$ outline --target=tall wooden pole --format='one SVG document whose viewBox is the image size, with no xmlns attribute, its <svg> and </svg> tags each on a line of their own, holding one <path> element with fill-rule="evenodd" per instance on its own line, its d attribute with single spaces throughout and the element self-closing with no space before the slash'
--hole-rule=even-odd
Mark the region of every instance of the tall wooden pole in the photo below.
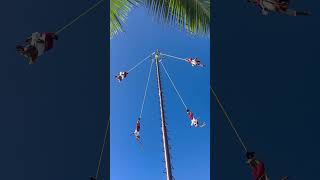
<svg viewBox="0 0 320 180">
<path fill-rule="evenodd" d="M 166 179 L 168 180 L 172 180 L 171 164 L 170 157 L 169 147 L 167 135 L 167 131 L 166 127 L 164 111 L 163 104 L 163 98 L 161 82 L 160 75 L 160 70 L 159 66 L 160 54 L 158 50 L 157 51 L 155 54 L 155 57 L 157 73 L 158 88 L 160 104 L 161 122 L 162 128 L 162 132 L 163 146 L 165 163 L 166 173 Z"/>
</svg>

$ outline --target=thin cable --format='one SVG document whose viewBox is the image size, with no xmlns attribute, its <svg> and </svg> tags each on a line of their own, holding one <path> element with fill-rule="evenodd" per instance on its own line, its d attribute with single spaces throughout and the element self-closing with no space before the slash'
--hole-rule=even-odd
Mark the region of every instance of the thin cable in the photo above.
<svg viewBox="0 0 320 180">
<path fill-rule="evenodd" d="M 152 69 L 153 65 L 153 61 L 154 63 L 153 59 L 150 66 L 150 68 L 148 76 L 147 83 L 145 89 L 145 91 L 142 104 L 140 113 L 139 118 L 141 119 L 142 114 L 144 107 L 145 100 L 148 88 L 148 86 L 149 82 Z"/>
<path fill-rule="evenodd" d="M 181 96 L 174 84 L 172 80 L 165 67 L 161 61 L 160 62 L 160 63 L 164 69 L 166 74 L 171 82 L 171 83 L 173 86 L 181 101 L 186 109 L 188 109 Z"/>
<path fill-rule="evenodd" d="M 210 87 L 211 91 L 215 97 L 220 107 L 229 123 L 236 135 L 243 148 L 245 152 L 249 152 L 247 150 L 247 148 L 244 143 L 242 139 L 236 129 L 230 118 L 230 117 L 224 108 L 215 92 L 214 91 L 210 85 Z"/>
<path fill-rule="evenodd" d="M 96 174 L 95 179 L 98 179 L 98 176 L 100 171 L 101 163 L 103 155 L 104 149 L 106 143 L 108 131 L 110 122 L 110 116 L 109 114 L 109 118 L 106 130 L 105 132 L 104 141 L 101 151 L 99 160 Z"/>
<path fill-rule="evenodd" d="M 66 29 L 78 20 L 83 16 L 87 14 L 101 4 L 104 0 L 101 0 L 99 1 L 87 10 L 81 14 L 69 23 L 65 25 L 65 26 L 61 28 L 57 31 L 56 32 L 55 34 L 59 34 L 60 33 Z"/>
<path fill-rule="evenodd" d="M 168 60 L 166 59 L 173 61 L 177 61 L 181 62 L 181 60 L 179 59 L 172 58 L 168 58 L 163 56 L 161 59 L 162 60 Z"/>
<path fill-rule="evenodd" d="M 133 70 L 141 64 L 146 60 L 149 58 L 151 58 L 149 57 L 155 53 L 152 53 L 149 55 L 144 59 L 139 62 L 133 67 L 129 70 L 128 69 L 128 73 Z"/>
<path fill-rule="evenodd" d="M 162 53 L 159 53 L 162 55 L 173 58 L 184 61 L 186 61 L 186 59 L 177 57 L 175 56 L 170 55 Z"/>
</svg>

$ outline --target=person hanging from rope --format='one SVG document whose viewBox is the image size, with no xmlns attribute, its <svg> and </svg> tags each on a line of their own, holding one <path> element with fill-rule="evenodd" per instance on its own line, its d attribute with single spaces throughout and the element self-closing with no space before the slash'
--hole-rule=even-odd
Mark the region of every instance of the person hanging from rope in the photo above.
<svg viewBox="0 0 320 180">
<path fill-rule="evenodd" d="M 31 64 L 35 63 L 37 58 L 46 52 L 53 48 L 54 39 L 55 40 L 59 39 L 58 38 L 58 36 L 54 33 L 50 33 L 44 32 L 46 33 L 33 32 L 30 38 L 29 36 L 25 41 L 26 44 L 24 45 L 18 45 L 16 46 L 17 52 L 29 59 L 29 64 Z"/>
<path fill-rule="evenodd" d="M 269 180 L 265 172 L 265 170 L 264 163 L 261 161 L 256 159 L 255 152 L 247 152 L 246 155 L 247 159 L 247 163 L 250 167 L 252 171 L 253 179 L 256 180 Z"/>
<path fill-rule="evenodd" d="M 202 125 L 199 125 L 199 123 L 198 119 L 194 118 L 194 116 L 192 112 L 188 109 L 187 108 L 187 112 L 189 119 L 191 122 L 190 129 L 192 126 L 197 127 L 204 127 L 205 126 L 205 122 L 204 121 Z"/>
<path fill-rule="evenodd" d="M 206 65 L 201 64 L 200 60 L 197 59 L 199 58 L 192 59 L 194 58 L 188 58 L 185 60 L 193 66 L 194 67 L 196 66 L 203 67 Z"/>
<path fill-rule="evenodd" d="M 256 159 L 255 152 L 247 152 L 246 155 L 247 159 L 247 163 L 250 167 L 252 171 L 253 179 L 256 180 L 269 180 L 269 179 L 266 174 L 265 169 L 264 163 L 261 161 Z M 287 176 L 285 176 L 280 179 L 282 180 L 287 180 L 290 178 Z"/>
<path fill-rule="evenodd" d="M 248 0 L 249 3 L 254 3 L 258 5 L 260 7 L 262 16 L 263 15 L 268 15 L 270 11 L 271 12 L 276 12 L 284 14 L 291 16 L 310 15 L 312 14 L 310 12 L 291 10 L 293 9 L 289 9 L 289 6 L 290 0 Z"/>
<path fill-rule="evenodd" d="M 128 73 L 129 72 L 124 71 L 126 72 L 119 72 L 119 74 L 114 77 L 120 82 L 125 78 L 127 77 Z"/>
<path fill-rule="evenodd" d="M 136 128 L 134 132 L 132 133 L 131 134 L 131 135 L 135 135 L 136 140 L 139 142 L 140 142 L 140 119 L 139 117 L 136 123 Z"/>
</svg>

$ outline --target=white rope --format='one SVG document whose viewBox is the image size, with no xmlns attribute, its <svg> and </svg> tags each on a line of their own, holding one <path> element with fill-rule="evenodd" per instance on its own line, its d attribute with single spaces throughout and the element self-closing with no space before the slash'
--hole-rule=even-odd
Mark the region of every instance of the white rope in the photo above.
<svg viewBox="0 0 320 180">
<path fill-rule="evenodd" d="M 147 83 L 145 89 L 145 91 L 142 104 L 140 113 L 139 118 L 141 119 L 142 114 L 144 107 L 145 100 L 148 88 L 148 86 L 149 82 L 152 69 L 153 63 L 155 61 L 152 60 L 150 67 L 149 73 L 148 76 Z"/>
<path fill-rule="evenodd" d="M 174 56 L 162 53 L 160 53 L 161 55 L 173 58 L 184 61 L 186 61 L 186 59 L 185 58 L 181 58 Z"/>
<path fill-rule="evenodd" d="M 103 155 L 104 149 L 106 143 L 108 132 L 109 127 L 110 123 L 110 116 L 109 114 L 109 118 L 107 126 L 105 133 L 103 144 L 100 154 L 100 156 L 99 160 L 96 174 L 95 179 L 98 179 L 98 176 L 100 171 L 101 163 Z"/>
<path fill-rule="evenodd" d="M 101 0 L 99 1 L 87 10 L 81 14 L 69 23 L 57 31 L 56 32 L 55 34 L 59 34 L 60 33 L 70 26 L 78 20 L 83 16 L 87 14 L 94 9 L 105 0 Z"/>
<path fill-rule="evenodd" d="M 242 139 L 236 129 L 230 118 L 230 117 L 223 106 L 218 97 L 214 91 L 210 85 L 210 87 L 211 91 L 215 97 L 218 103 L 218 104 L 223 112 L 231 127 L 235 133 L 244 150 L 246 152 L 247 152 L 247 148 L 244 143 Z"/>
<path fill-rule="evenodd" d="M 172 80 L 165 67 L 163 63 L 160 61 L 160 63 L 164 69 L 167 76 L 171 82 L 171 83 L 173 86 L 181 101 L 186 109 L 188 109 L 181 96 L 174 84 Z"/>
<path fill-rule="evenodd" d="M 133 67 L 129 70 L 128 69 L 128 73 L 133 70 L 141 64 L 146 60 L 149 58 L 151 58 L 149 57 L 155 53 L 152 53 L 145 58 L 139 62 Z"/>
</svg>

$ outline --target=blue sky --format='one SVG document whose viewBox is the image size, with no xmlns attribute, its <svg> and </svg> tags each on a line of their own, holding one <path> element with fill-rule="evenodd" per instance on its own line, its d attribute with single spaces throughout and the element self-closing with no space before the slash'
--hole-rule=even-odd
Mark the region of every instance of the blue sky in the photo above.
<svg viewBox="0 0 320 180">
<path fill-rule="evenodd" d="M 150 63 L 150 60 L 130 72 L 128 76 L 123 82 L 119 83 L 114 79 L 114 75 L 121 71 L 128 70 L 138 62 L 157 49 L 164 53 L 184 58 L 189 57 L 199 57 L 207 67 L 210 67 L 210 39 L 193 37 L 173 28 L 168 28 L 154 21 L 144 8 L 137 8 L 132 11 L 124 27 L 125 32 L 120 34 L 111 40 L 110 59 L 110 93 L 111 119 L 110 136 L 111 180 L 118 180 L 126 179 L 157 180 L 164 179 L 165 175 L 163 172 L 164 168 L 161 138 L 160 119 L 157 89 L 155 67 L 153 68 L 141 123 L 141 135 L 144 146 L 143 150 L 129 134 L 134 130 L 137 117 L 139 116 Z M 201 129 L 189 128 L 190 124 L 185 109 L 162 69 L 162 74 L 165 108 L 170 140 L 172 158 L 173 174 L 176 179 L 192 180 L 197 179 L 210 179 L 210 111 L 210 94 L 209 90 L 210 68 L 193 68 L 185 62 L 167 59 L 163 61 L 170 75 L 187 106 L 194 112 L 195 116 L 206 122 L 207 126 Z"/>
<path fill-rule="evenodd" d="M 0 105 L 0 140 L 2 144 L 0 150 L 0 158 L 1 179 L 28 180 L 86 179 L 95 173 L 100 149 L 107 121 L 108 109 L 108 90 L 106 43 L 108 35 L 105 14 L 103 7 L 83 17 L 60 35 L 59 39 L 51 51 L 39 58 L 38 62 L 30 67 L 25 59 L 16 53 L 15 44 L 21 42 L 34 31 L 55 31 L 70 21 L 88 8 L 93 5 L 92 1 L 63 0 L 49 1 L 31 0 L 29 1 L 7 1 L 0 13 L 0 20 L 4 24 L 1 28 L 2 40 L 0 47 L 1 54 L 0 81 L 2 85 L 0 89 L 1 98 Z"/>
<path fill-rule="evenodd" d="M 319 102 L 320 98 L 319 73 L 319 41 L 320 37 L 319 10 L 319 1 L 291 1 L 291 7 L 300 10 L 309 10 L 314 14 L 309 17 L 290 17 L 274 14 L 264 17 L 260 15 L 257 7 L 244 1 L 224 1 L 220 0 L 215 3 L 214 11 L 215 15 L 213 32 L 215 37 L 213 63 L 212 67 L 214 87 L 250 150 L 257 152 L 258 158 L 264 161 L 271 180 L 279 180 L 282 175 L 290 175 L 292 180 L 315 179 L 320 179 L 319 171 L 320 151 L 319 139 Z M 215 102 L 213 106 L 213 126 L 214 142 L 213 156 L 214 162 L 213 179 L 219 180 L 240 179 L 251 179 L 251 173 L 245 162 L 245 156 L 233 133 Z"/>
</svg>

